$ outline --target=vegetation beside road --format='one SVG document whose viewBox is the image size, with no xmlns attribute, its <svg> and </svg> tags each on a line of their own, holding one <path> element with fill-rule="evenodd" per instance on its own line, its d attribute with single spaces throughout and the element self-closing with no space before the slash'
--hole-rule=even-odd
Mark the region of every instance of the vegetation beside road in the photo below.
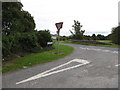
<svg viewBox="0 0 120 90">
<path fill-rule="evenodd" d="M 95 46 L 110 47 L 119 48 L 120 46 L 120 39 L 119 41 L 120 37 L 120 26 L 113 28 L 112 29 L 111 34 L 110 34 L 106 36 L 100 34 L 96 35 L 97 34 L 92 34 L 92 36 L 88 35 L 84 35 L 85 31 L 86 30 L 82 30 L 83 25 L 80 24 L 82 23 L 78 22 L 80 21 L 74 20 L 74 24 L 72 26 L 72 30 L 70 30 L 70 31 L 72 35 L 68 37 L 64 37 L 66 36 L 60 38 L 61 41 L 62 39 L 61 43 L 66 43 L 75 44 L 88 45 Z"/>
<path fill-rule="evenodd" d="M 73 51 L 73 48 L 66 46 L 61 46 L 61 54 L 59 55 L 52 53 L 57 51 L 55 50 L 57 49 L 50 51 L 46 51 L 45 49 L 51 50 L 51 46 L 47 43 L 53 41 L 51 35 L 50 30 L 39 30 L 35 29 L 36 25 L 34 19 L 34 17 L 27 11 L 23 10 L 23 6 L 21 2 L 3 2 L 2 5 L 2 44 L 0 41 L 0 48 L 2 45 L 2 62 L 6 64 L 4 65 L 3 66 L 3 72 L 4 72 L 21 69 L 22 68 L 24 68 L 35 65 L 35 64 L 39 64 L 47 62 L 53 60 L 63 57 L 67 55 L 72 51 Z M 74 25 L 72 25 L 72 30 L 70 30 L 70 31 L 72 35 L 68 37 L 66 36 L 60 36 L 60 40 L 64 40 L 60 42 L 63 43 L 79 44 L 86 45 L 100 46 L 109 47 L 120 47 L 120 40 L 118 40 L 120 37 L 120 26 L 113 28 L 111 34 L 110 34 L 107 36 L 106 36 L 99 34 L 97 35 L 93 34 L 92 36 L 88 35 L 84 35 L 85 31 L 85 30 L 80 29 L 84 26 L 78 21 L 74 20 Z M 97 40 L 101 40 L 97 42 L 101 42 L 105 44 L 100 44 L 96 43 Z M 100 41 L 103 40 L 110 40 L 113 42 L 105 41 Z M 79 40 L 80 42 L 72 42 L 75 40 Z M 85 41 L 86 39 L 87 43 L 81 41 Z M 114 43 L 115 44 L 110 44 L 110 43 Z M 57 39 L 56 37 L 55 41 Z M 110 45 L 107 44 L 109 43 Z M 26 55 L 27 53 L 27 57 Z"/>
<path fill-rule="evenodd" d="M 12 62 L 11 60 L 11 63 L 7 64 L 7 61 L 6 63 L 5 61 L 6 64 L 3 64 L 3 68 L 2 72 L 5 73 L 5 72 L 17 70 L 30 67 L 31 66 L 44 63 L 52 61 L 57 59 L 62 58 L 70 54 L 75 49 L 72 47 L 64 45 L 60 45 L 59 50 L 60 54 L 54 54 L 58 51 L 57 48 L 57 44 L 55 44 L 55 49 L 51 50 L 52 51 L 47 51 L 35 54 L 31 54 L 21 58 L 19 58 Z"/>
<path fill-rule="evenodd" d="M 106 47 L 119 48 L 120 46 L 120 45 L 114 45 L 116 44 L 110 45 L 108 45 L 96 44 L 85 43 L 73 42 L 69 40 L 70 41 L 66 40 L 68 41 L 60 41 L 60 43 L 64 43 L 73 44 L 78 44 L 83 45 L 96 46 Z M 106 40 L 108 41 L 104 40 L 99 41 L 101 42 L 105 42 L 106 43 L 111 41 Z"/>
<path fill-rule="evenodd" d="M 23 6 L 21 2 L 3 2 L 2 5 L 2 52 L 3 62 L 12 60 L 11 56 L 16 55 L 21 56 L 21 54 L 24 55 L 24 53 L 36 53 L 41 50 L 42 50 L 47 47 L 47 43 L 52 41 L 51 35 L 49 30 L 39 30 L 35 29 L 36 25 L 34 19 L 34 17 L 27 11 L 23 10 Z"/>
<path fill-rule="evenodd" d="M 113 43 L 117 45 L 120 45 L 120 39 L 119 41 L 120 37 L 120 26 L 119 26 L 112 28 L 111 34 L 110 34 L 106 36 L 100 34 L 96 35 L 97 34 L 92 34 L 92 36 L 88 35 L 84 35 L 85 31 L 85 30 L 80 29 L 84 26 L 82 25 L 81 24 L 79 21 L 74 20 L 74 25 L 71 26 L 73 27 L 71 31 L 70 29 L 70 31 L 72 35 L 70 36 L 68 36 L 70 37 L 65 39 L 67 40 L 71 39 L 72 40 L 79 40 L 80 42 L 83 41 L 89 41 L 91 45 L 91 41 L 93 41 L 94 40 L 98 45 L 97 41 L 100 42 L 101 42 L 102 39 L 102 43 L 100 44 L 104 43 L 105 44 L 109 43 L 110 40 L 112 44 Z M 89 44 L 88 42 L 87 44 Z M 101 41 L 98 41 L 99 40 Z M 103 42 L 104 41 L 106 42 Z M 94 45 L 94 42 L 93 43 Z"/>
</svg>

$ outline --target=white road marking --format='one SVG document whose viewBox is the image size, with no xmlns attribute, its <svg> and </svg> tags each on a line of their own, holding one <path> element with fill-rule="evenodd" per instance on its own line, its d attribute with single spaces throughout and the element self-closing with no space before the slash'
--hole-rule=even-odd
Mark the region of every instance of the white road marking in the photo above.
<svg viewBox="0 0 120 90">
<path fill-rule="evenodd" d="M 79 67 L 85 65 L 89 64 L 91 62 L 86 61 L 88 60 L 78 59 L 74 59 L 70 61 L 64 64 L 63 64 L 51 69 L 44 72 L 36 75 L 27 79 L 21 81 L 16 83 L 17 84 L 25 83 L 26 82 L 40 78 L 48 76 L 54 74 L 68 70 Z M 72 62 L 76 62 L 80 63 L 80 64 L 70 67 L 59 70 L 55 71 L 52 70 L 54 70 L 66 65 L 71 63 Z M 49 72 L 52 71 L 53 71 L 54 72 Z"/>
<path fill-rule="evenodd" d="M 80 47 L 81 49 L 86 50 L 91 50 L 98 51 L 107 52 L 114 53 L 118 54 L 118 51 L 105 50 L 101 49 L 90 48 L 86 48 Z"/>
<path fill-rule="evenodd" d="M 116 66 L 116 67 L 120 66 L 120 64 L 118 64 L 114 66 Z"/>
</svg>

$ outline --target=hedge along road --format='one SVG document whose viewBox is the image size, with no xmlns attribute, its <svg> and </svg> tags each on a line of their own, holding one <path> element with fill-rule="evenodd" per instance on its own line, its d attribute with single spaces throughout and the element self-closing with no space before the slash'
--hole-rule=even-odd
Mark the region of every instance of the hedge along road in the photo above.
<svg viewBox="0 0 120 90">
<path fill-rule="evenodd" d="M 69 44 L 65 44 L 63 45 L 68 45 L 74 47 L 75 49 L 73 53 L 71 55 L 67 56 L 64 58 L 51 62 L 43 64 L 30 68 L 19 71 L 14 72 L 10 73 L 7 73 L 3 75 L 3 88 L 117 88 L 118 86 L 118 66 L 119 68 L 118 59 L 118 48 L 99 47 L 93 46 L 79 45 Z M 32 81 L 31 79 L 32 77 Z"/>
</svg>

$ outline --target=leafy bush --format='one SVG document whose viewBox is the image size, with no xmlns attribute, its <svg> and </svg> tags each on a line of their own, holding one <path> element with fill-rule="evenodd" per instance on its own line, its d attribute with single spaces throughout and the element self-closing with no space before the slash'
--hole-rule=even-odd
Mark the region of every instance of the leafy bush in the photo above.
<svg viewBox="0 0 120 90">
<path fill-rule="evenodd" d="M 37 47 L 37 36 L 36 38 L 35 33 L 19 33 L 15 35 L 15 38 L 12 49 L 12 52 L 16 53 L 18 50 L 16 49 L 19 49 L 19 51 L 32 52 L 32 49 L 35 47 Z M 16 52 L 16 50 L 17 50 L 17 51 Z"/>
<path fill-rule="evenodd" d="M 48 42 L 52 41 L 50 33 L 48 30 L 44 30 L 46 31 L 27 32 L 23 33 L 17 32 L 14 34 L 7 35 L 3 34 L 2 39 L 3 45 L 2 49 L 3 53 L 3 57 L 7 57 L 8 55 L 21 53 L 21 52 L 25 53 L 26 52 L 39 52 L 42 48 L 43 46 L 43 48 L 47 46 L 47 42 Z"/>
<path fill-rule="evenodd" d="M 4 35 L 2 35 L 2 51 L 3 57 L 4 57 L 10 54 L 9 46 L 10 46 L 9 42 L 9 38 L 8 38 Z"/>
<path fill-rule="evenodd" d="M 48 30 L 43 30 L 45 31 L 39 31 L 36 33 L 37 35 L 38 42 L 40 46 L 45 47 L 47 46 L 47 42 L 48 42 L 52 41 L 50 33 Z"/>
<path fill-rule="evenodd" d="M 15 54 L 21 52 L 32 52 L 33 48 L 37 47 L 41 47 L 37 42 L 37 38 L 35 34 L 36 33 L 15 33 L 17 34 L 13 34 L 6 36 L 8 35 L 5 35 L 1 36 L 4 38 L 2 39 L 3 45 L 3 57 L 4 57 L 11 54 Z"/>
</svg>

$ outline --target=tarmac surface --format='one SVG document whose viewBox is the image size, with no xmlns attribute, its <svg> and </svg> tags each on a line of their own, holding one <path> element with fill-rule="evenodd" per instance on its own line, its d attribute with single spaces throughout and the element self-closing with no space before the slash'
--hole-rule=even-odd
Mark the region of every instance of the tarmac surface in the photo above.
<svg viewBox="0 0 120 90">
<path fill-rule="evenodd" d="M 71 46 L 75 48 L 75 49 L 71 55 L 67 56 L 64 58 L 50 62 L 43 64 L 38 65 L 33 67 L 24 69 L 22 70 L 11 72 L 10 72 L 3 74 L 2 79 L 2 84 L 3 88 L 118 88 L 118 66 L 119 68 L 118 59 L 118 48 L 103 47 L 93 46 L 82 45 L 68 44 L 63 44 L 66 45 Z"/>
</svg>

